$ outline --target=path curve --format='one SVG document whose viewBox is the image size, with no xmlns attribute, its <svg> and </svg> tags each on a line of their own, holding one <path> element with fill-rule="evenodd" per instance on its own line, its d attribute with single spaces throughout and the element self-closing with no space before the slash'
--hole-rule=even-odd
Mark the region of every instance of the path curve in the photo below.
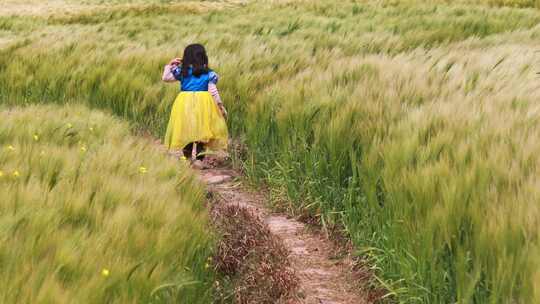
<svg viewBox="0 0 540 304">
<path fill-rule="evenodd" d="M 289 260 L 299 280 L 298 298 L 289 303 L 308 304 L 357 304 L 368 303 L 365 296 L 361 295 L 359 288 L 353 284 L 355 280 L 352 275 L 353 262 L 349 255 L 342 257 L 335 257 L 335 246 L 323 236 L 311 230 L 304 224 L 283 214 L 273 212 L 264 205 L 265 200 L 263 194 L 248 192 L 238 180 L 239 174 L 233 170 L 221 169 L 209 169 L 198 171 L 201 180 L 208 185 L 208 190 L 220 198 L 221 202 L 249 209 L 265 221 L 272 234 L 281 239 L 290 253 Z"/>
</svg>

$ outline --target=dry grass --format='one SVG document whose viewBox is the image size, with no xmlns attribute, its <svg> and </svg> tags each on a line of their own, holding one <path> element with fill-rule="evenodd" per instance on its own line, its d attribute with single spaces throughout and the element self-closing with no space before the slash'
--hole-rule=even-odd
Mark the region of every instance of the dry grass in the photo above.
<svg viewBox="0 0 540 304">
<path fill-rule="evenodd" d="M 217 270 L 228 277 L 234 286 L 233 295 L 235 303 L 246 304 L 261 304 L 284 303 L 292 297 L 298 285 L 296 277 L 291 268 L 288 259 L 288 253 L 281 241 L 273 236 L 264 222 L 246 208 L 233 205 L 223 205 L 217 201 L 213 208 L 213 216 L 216 227 L 221 236 L 213 262 Z"/>
</svg>

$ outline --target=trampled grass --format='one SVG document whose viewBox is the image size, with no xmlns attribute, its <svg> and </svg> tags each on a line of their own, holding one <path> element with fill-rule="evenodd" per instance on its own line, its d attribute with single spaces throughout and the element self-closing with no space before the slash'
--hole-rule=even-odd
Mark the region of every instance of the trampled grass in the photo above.
<svg viewBox="0 0 540 304">
<path fill-rule="evenodd" d="M 100 10 L 69 13 L 44 17 L 8 16 L 0 18 L 4 49 L 0 51 L 0 103 L 16 105 L 76 101 L 114 113 L 157 135 L 162 134 L 176 87 L 159 83 L 162 66 L 189 42 L 202 42 L 208 47 L 212 65 L 222 77 L 219 87 L 231 113 L 230 128 L 250 147 L 244 170 L 251 178 L 268 183 L 276 199 L 290 201 L 291 207 L 318 215 L 325 226 L 342 225 L 361 255 L 370 257 L 380 279 L 399 301 L 431 303 L 535 303 L 540 301 L 538 211 L 539 136 L 538 116 L 540 53 L 540 14 L 537 1 L 485 1 L 342 1 L 262 1 L 245 4 L 227 2 L 226 9 L 178 10 L 180 3 L 111 12 Z"/>
<path fill-rule="evenodd" d="M 212 238 L 208 231 L 203 192 L 184 166 L 168 159 L 149 142 L 132 137 L 128 125 L 109 116 L 77 106 L 32 106 L 23 108 L 1 109 L 0 135 L 0 299 L 2 303 L 170 303 L 211 303 L 213 274 L 205 265 L 211 252 Z"/>
</svg>

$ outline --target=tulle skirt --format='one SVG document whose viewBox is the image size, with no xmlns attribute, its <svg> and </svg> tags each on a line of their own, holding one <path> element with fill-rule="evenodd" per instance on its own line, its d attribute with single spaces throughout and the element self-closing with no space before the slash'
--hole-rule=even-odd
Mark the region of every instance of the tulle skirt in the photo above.
<svg viewBox="0 0 540 304">
<path fill-rule="evenodd" d="M 203 91 L 195 92 L 181 92 L 177 97 L 173 105 L 164 141 L 165 145 L 171 150 L 181 149 L 192 142 L 203 142 L 208 149 L 214 151 L 224 151 L 227 149 L 228 133 L 226 122 L 209 92 Z"/>
</svg>

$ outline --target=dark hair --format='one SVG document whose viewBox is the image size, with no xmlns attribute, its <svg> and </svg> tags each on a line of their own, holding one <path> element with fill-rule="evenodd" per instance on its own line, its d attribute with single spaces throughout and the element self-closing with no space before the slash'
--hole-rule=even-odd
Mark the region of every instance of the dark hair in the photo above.
<svg viewBox="0 0 540 304">
<path fill-rule="evenodd" d="M 200 44 L 191 44 L 186 47 L 183 54 L 182 65 L 182 74 L 185 78 L 189 76 L 189 68 L 192 67 L 192 74 L 198 78 L 201 74 L 209 73 L 208 63 L 208 59 L 205 48 Z"/>
</svg>

